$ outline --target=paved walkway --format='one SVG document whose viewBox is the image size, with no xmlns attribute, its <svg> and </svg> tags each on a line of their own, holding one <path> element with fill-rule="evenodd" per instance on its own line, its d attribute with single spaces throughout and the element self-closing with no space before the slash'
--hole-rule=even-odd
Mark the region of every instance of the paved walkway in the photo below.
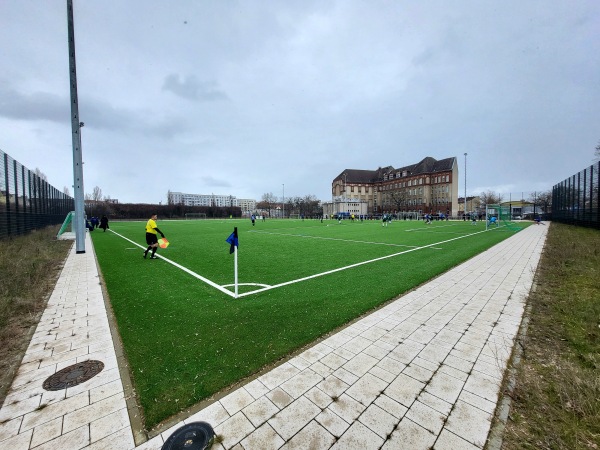
<svg viewBox="0 0 600 450">
<path fill-rule="evenodd" d="M 90 238 L 86 236 L 86 253 L 77 255 L 73 247 L 0 413 L 0 449 L 47 449 L 158 450 L 177 427 L 196 421 L 210 422 L 218 437 L 212 448 L 241 450 L 294 449 L 481 449 L 486 444 L 502 381 L 549 227 L 533 225 L 317 344 L 224 397 L 180 423 L 136 447 Z M 75 387 L 47 392 L 42 386 L 44 380 L 65 367 L 88 360 L 101 360 L 106 367 L 98 375 Z"/>
</svg>

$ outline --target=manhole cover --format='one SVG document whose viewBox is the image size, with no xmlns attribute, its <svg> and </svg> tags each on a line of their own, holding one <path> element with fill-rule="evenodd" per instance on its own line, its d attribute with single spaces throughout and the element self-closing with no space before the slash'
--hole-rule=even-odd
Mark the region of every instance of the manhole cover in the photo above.
<svg viewBox="0 0 600 450">
<path fill-rule="evenodd" d="M 94 360 L 91 360 L 69 366 L 57 372 L 53 375 L 49 377 L 44 381 L 43 386 L 44 390 L 55 391 L 65 389 L 69 387 L 75 386 L 90 379 L 102 371 L 105 365 L 100 361 Z"/>
<path fill-rule="evenodd" d="M 203 450 L 208 449 L 212 446 L 214 439 L 214 432 L 211 426 L 205 422 L 192 422 L 176 430 L 167 440 L 163 445 L 162 450 Z"/>
</svg>

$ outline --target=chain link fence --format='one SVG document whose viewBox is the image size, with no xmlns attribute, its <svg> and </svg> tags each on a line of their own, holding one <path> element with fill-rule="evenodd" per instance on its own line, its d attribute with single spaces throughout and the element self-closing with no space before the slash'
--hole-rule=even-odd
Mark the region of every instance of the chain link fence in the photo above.
<svg viewBox="0 0 600 450">
<path fill-rule="evenodd" d="M 44 179 L 34 172 L 28 169 L 0 149 L 0 239 L 21 235 L 46 226 L 61 224 L 69 212 L 74 210 L 74 199 L 53 187 Z"/>
<path fill-rule="evenodd" d="M 600 161 L 591 166 L 555 185 L 552 192 L 552 220 L 559 222 L 572 224 L 589 227 L 600 228 L 600 198 L 599 194 L 600 178 Z"/>
</svg>

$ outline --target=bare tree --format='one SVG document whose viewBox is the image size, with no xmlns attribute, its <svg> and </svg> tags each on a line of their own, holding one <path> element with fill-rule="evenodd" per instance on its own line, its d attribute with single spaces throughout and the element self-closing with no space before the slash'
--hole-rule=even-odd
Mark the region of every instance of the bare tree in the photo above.
<svg viewBox="0 0 600 450">
<path fill-rule="evenodd" d="M 64 186 L 63 189 L 63 193 L 68 196 L 71 196 L 69 188 L 66 186 Z"/>
<path fill-rule="evenodd" d="M 274 207 L 277 202 L 277 198 L 275 197 L 273 193 L 264 193 L 262 196 L 261 202 L 257 203 L 257 207 L 262 209 L 267 210 L 269 218 L 270 216 L 271 218 L 271 211 Z"/>
<path fill-rule="evenodd" d="M 548 212 L 551 206 L 552 202 L 552 190 L 540 192 L 534 192 L 530 194 L 530 198 L 535 207 L 539 207 L 544 213 Z"/>
<path fill-rule="evenodd" d="M 35 171 L 34 169 L 34 174 L 40 178 L 41 179 L 47 182 L 48 180 L 46 174 L 42 172 L 39 168 L 36 167 Z"/>
<path fill-rule="evenodd" d="M 406 190 L 398 190 L 396 191 L 391 191 L 389 195 L 389 199 L 391 204 L 395 206 L 396 211 L 400 211 L 401 209 L 405 207 L 408 199 L 408 195 Z"/>
<path fill-rule="evenodd" d="M 595 161 L 600 161 L 600 140 L 598 144 L 595 148 L 594 157 L 595 157 Z"/>
<path fill-rule="evenodd" d="M 503 198 L 502 195 L 490 190 L 486 191 L 488 192 L 481 192 L 480 197 L 482 205 L 497 204 L 501 203 Z"/>
</svg>

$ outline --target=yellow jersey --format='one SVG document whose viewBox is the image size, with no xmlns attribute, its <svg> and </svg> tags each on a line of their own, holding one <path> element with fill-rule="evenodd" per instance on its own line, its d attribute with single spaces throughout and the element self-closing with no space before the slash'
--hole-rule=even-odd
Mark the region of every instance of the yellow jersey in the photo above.
<svg viewBox="0 0 600 450">
<path fill-rule="evenodd" d="M 158 227 L 157 226 L 156 222 L 152 219 L 149 219 L 146 225 L 146 232 L 149 233 L 153 234 L 157 234 L 157 231 L 154 229 Z"/>
</svg>

